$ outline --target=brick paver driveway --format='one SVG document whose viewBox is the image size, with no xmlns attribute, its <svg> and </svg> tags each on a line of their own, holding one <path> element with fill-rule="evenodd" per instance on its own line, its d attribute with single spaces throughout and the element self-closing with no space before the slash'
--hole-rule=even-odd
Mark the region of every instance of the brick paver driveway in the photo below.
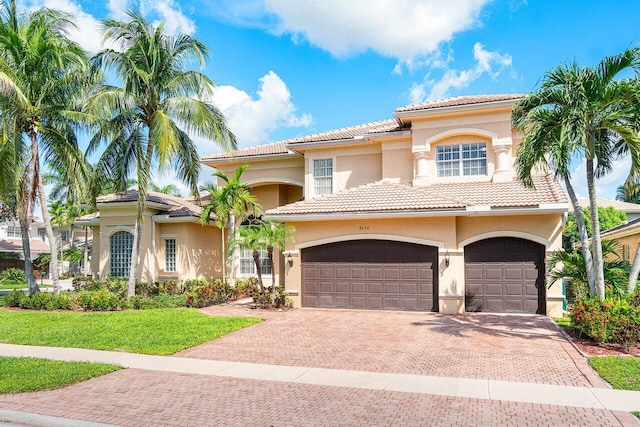
<svg viewBox="0 0 640 427">
<path fill-rule="evenodd" d="M 220 306 L 204 309 L 211 314 L 268 316 L 267 321 L 178 354 L 187 357 L 259 363 L 396 373 L 472 378 L 578 386 L 604 387 L 603 383 L 562 335 L 550 319 L 540 316 L 512 316 L 480 314 L 450 316 L 428 313 L 409 313 L 304 309 L 285 312 L 267 312 L 241 309 L 237 306 Z"/>
<path fill-rule="evenodd" d="M 629 414 L 604 410 L 362 389 L 127 369 L 59 390 L 15 395 L 0 395 L 0 408 L 128 426 L 232 425 L 237 426 L 401 425 L 484 426 L 608 426 L 637 425 Z M 180 356 L 272 364 L 494 379 L 596 387 L 604 385 L 591 372 L 577 352 L 565 341 L 548 319 L 535 316 L 506 316 L 484 315 L 447 316 L 437 314 L 306 310 L 283 312 L 248 312 L 235 307 L 216 307 L 205 310 L 212 314 L 237 315 L 255 315 L 269 318 L 265 322 L 183 352 Z"/>
</svg>

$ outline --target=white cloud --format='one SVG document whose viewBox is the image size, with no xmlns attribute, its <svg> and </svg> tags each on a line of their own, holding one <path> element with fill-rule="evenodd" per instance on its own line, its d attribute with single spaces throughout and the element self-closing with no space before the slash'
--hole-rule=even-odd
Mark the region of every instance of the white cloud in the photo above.
<svg viewBox="0 0 640 427">
<path fill-rule="evenodd" d="M 617 187 L 623 185 L 629 174 L 631 166 L 631 162 L 630 157 L 626 156 L 615 161 L 611 172 L 607 175 L 596 180 L 596 194 L 598 198 L 615 199 Z M 586 165 L 583 160 L 572 172 L 571 177 L 571 182 L 578 197 L 588 197 L 586 177 Z"/>
<path fill-rule="evenodd" d="M 109 0 L 107 5 L 107 9 L 109 10 L 111 16 L 116 19 L 126 19 L 126 11 L 130 9 L 129 0 Z"/>
<path fill-rule="evenodd" d="M 72 0 L 32 0 L 24 2 L 24 6 L 28 9 L 37 9 L 41 7 L 45 7 L 62 11 L 72 15 L 76 28 L 70 29 L 68 35 L 70 39 L 78 43 L 83 48 L 89 52 L 95 53 L 102 48 L 103 35 L 101 29 L 101 23 L 93 16 L 83 11 L 82 7 L 76 2 Z"/>
<path fill-rule="evenodd" d="M 259 79 L 260 83 L 256 100 L 246 92 L 231 86 L 220 86 L 215 89 L 213 100 L 214 104 L 227 116 L 229 126 L 236 136 L 240 146 L 254 145 L 268 141 L 270 133 L 280 128 L 301 127 L 308 127 L 313 121 L 311 115 L 307 114 L 297 115 L 295 106 L 291 100 L 291 95 L 285 82 L 272 70 Z"/>
<path fill-rule="evenodd" d="M 474 67 L 464 70 L 446 70 L 440 79 L 436 79 L 431 78 L 429 73 L 425 78 L 423 83 L 413 85 L 409 92 L 409 97 L 412 103 L 421 102 L 427 100 L 440 99 L 446 97 L 451 90 L 462 89 L 467 87 L 473 82 L 477 80 L 487 73 L 492 79 L 498 78 L 503 71 L 512 67 L 512 59 L 510 55 L 486 50 L 481 43 L 475 43 L 473 50 L 474 56 L 476 63 Z"/>
<path fill-rule="evenodd" d="M 326 0 L 322 1 L 308 0 L 265 0 L 265 10 L 277 16 L 278 22 L 274 30 L 278 34 L 289 34 L 296 40 L 304 39 L 336 56 L 347 56 L 359 53 L 370 49 L 380 54 L 398 59 L 404 63 L 412 63 L 437 51 L 441 43 L 451 40 L 454 34 L 478 25 L 480 10 L 491 0 L 463 0 L 453 1 L 431 0 L 397 0 L 393 1 L 373 0 Z"/>
<path fill-rule="evenodd" d="M 190 35 L 195 34 L 196 28 L 194 21 L 186 16 L 182 11 L 179 5 L 173 0 L 145 0 L 144 3 L 145 8 L 159 15 L 159 19 L 153 23 L 158 26 L 159 21 L 164 21 L 166 33 L 175 34 L 182 33 Z"/>
</svg>

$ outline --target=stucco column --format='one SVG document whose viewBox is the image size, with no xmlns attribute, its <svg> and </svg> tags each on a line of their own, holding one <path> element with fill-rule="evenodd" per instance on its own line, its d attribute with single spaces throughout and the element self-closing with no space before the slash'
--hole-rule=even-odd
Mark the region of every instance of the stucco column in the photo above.
<svg viewBox="0 0 640 427">
<path fill-rule="evenodd" d="M 413 186 L 423 186 L 431 184 L 431 178 L 428 171 L 428 163 L 430 152 L 430 143 L 425 146 L 421 147 L 414 147 L 412 150 L 415 159 L 414 164 L 414 173 Z"/>
<path fill-rule="evenodd" d="M 510 162 L 509 153 L 513 143 L 511 138 L 502 138 L 493 140 L 493 148 L 496 160 L 495 163 L 495 169 L 492 181 L 495 182 L 508 182 L 513 179 L 514 175 Z"/>
</svg>

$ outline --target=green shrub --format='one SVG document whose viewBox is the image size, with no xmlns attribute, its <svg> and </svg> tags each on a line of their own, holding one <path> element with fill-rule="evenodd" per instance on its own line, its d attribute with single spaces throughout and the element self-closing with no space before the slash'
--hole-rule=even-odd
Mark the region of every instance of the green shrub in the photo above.
<svg viewBox="0 0 640 427">
<path fill-rule="evenodd" d="M 142 282 L 136 283 L 135 290 L 135 294 L 138 295 L 142 298 L 147 298 L 156 295 L 158 295 L 159 291 L 159 283 L 157 282 L 147 283 L 149 282 Z"/>
<path fill-rule="evenodd" d="M 281 286 L 277 286 L 275 290 L 275 295 L 273 301 L 273 305 L 278 308 L 281 307 L 293 307 L 293 301 L 287 297 L 288 293 L 286 292 L 285 288 Z"/>
<path fill-rule="evenodd" d="M 236 280 L 233 287 L 232 291 L 234 299 L 238 299 L 244 297 L 252 297 L 253 293 L 259 291 L 259 287 L 257 278 L 252 278 L 247 279 L 243 280 Z"/>
<path fill-rule="evenodd" d="M 119 308 L 126 308 L 127 304 L 116 295 L 107 290 L 104 289 L 96 291 L 81 291 L 76 294 L 75 303 L 81 308 L 86 311 L 113 311 Z"/>
<path fill-rule="evenodd" d="M 228 301 L 232 294 L 231 288 L 227 283 L 220 280 L 216 280 L 211 283 L 206 285 L 197 287 L 187 294 L 186 303 L 188 307 L 206 307 L 211 305 L 220 304 Z"/>
<path fill-rule="evenodd" d="M 640 341 L 640 307 L 637 306 L 638 297 L 635 293 L 628 299 L 606 299 L 602 301 L 594 299 L 576 301 L 571 308 L 570 314 L 572 325 L 581 335 L 585 335 L 600 343 L 619 343 L 626 352 Z"/>
<path fill-rule="evenodd" d="M 5 295 L 5 303 L 4 305 L 8 307 L 20 307 L 21 303 L 21 302 L 25 297 L 29 297 L 26 294 L 19 290 L 12 290 L 12 291 Z"/>
<path fill-rule="evenodd" d="M 129 301 L 134 309 L 155 309 L 174 308 L 187 307 L 187 295 L 178 295 L 160 294 L 149 298 L 144 299 L 137 297 Z"/>
<path fill-rule="evenodd" d="M 22 282 L 26 282 L 26 276 L 24 271 L 18 268 L 10 268 L 3 271 L 0 275 L 0 281 L 5 281 Z"/>
<path fill-rule="evenodd" d="M 75 276 L 72 280 L 72 287 L 76 292 L 82 290 L 90 290 L 85 287 L 87 287 L 87 283 L 92 282 L 94 282 L 94 279 L 90 276 Z"/>
<path fill-rule="evenodd" d="M 184 281 L 183 285 L 184 293 L 189 293 L 195 290 L 196 288 L 208 285 L 214 282 L 214 280 L 211 281 L 203 278 L 198 278 L 196 279 L 188 279 Z"/>
<path fill-rule="evenodd" d="M 184 293 L 184 287 L 181 281 L 175 280 L 169 281 L 162 281 L 158 283 L 158 296 L 163 295 L 169 295 L 173 296 L 176 295 L 180 295 Z"/>
</svg>

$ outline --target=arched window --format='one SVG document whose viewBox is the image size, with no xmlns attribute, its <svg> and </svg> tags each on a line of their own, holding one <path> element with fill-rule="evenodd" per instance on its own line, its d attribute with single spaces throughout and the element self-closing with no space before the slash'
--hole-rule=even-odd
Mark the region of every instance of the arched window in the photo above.
<svg viewBox="0 0 640 427">
<path fill-rule="evenodd" d="M 115 277 L 128 277 L 130 272 L 132 248 L 133 246 L 133 234 L 123 231 L 121 231 L 114 234 L 110 237 L 110 276 Z"/>
</svg>

